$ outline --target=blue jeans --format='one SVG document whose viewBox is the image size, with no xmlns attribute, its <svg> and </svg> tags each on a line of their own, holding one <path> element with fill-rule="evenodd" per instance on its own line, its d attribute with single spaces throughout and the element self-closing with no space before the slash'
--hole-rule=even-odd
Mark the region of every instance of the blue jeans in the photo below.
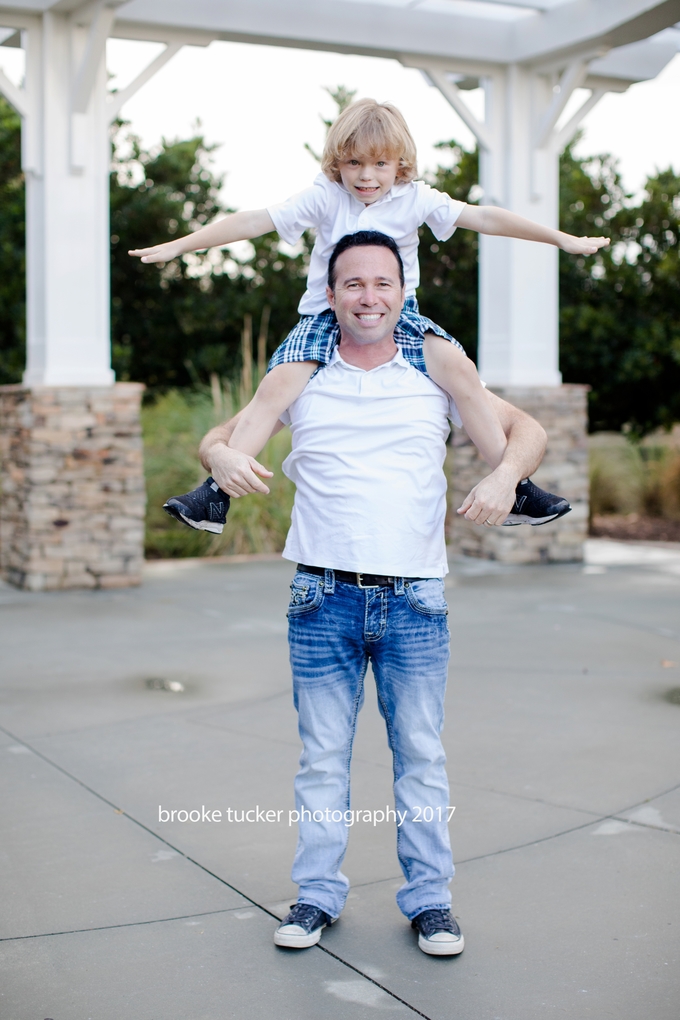
<svg viewBox="0 0 680 1020">
<path fill-rule="evenodd" d="M 397 894 L 397 904 L 409 920 L 427 908 L 449 908 L 451 900 L 449 884 L 454 872 L 447 823 L 449 794 L 441 736 L 449 651 L 449 636 L 442 579 L 405 582 L 397 578 L 393 586 L 367 589 L 336 581 L 333 570 L 327 570 L 324 577 L 298 571 L 292 583 L 288 619 L 294 696 L 303 748 L 295 788 L 300 833 L 291 878 L 299 885 L 299 902 L 313 904 L 337 918 L 345 903 L 350 884 L 340 870 L 349 840 L 350 766 L 357 716 L 364 700 L 364 679 L 370 659 L 376 683 L 379 709 L 385 721 L 393 762 L 397 854 L 406 881 Z"/>
</svg>

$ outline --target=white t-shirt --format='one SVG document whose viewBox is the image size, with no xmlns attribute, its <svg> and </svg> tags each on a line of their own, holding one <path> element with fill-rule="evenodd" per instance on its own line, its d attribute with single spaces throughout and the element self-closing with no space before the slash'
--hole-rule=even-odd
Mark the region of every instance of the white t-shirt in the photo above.
<svg viewBox="0 0 680 1020">
<path fill-rule="evenodd" d="M 406 297 L 414 295 L 419 283 L 418 246 L 418 228 L 426 222 L 438 240 L 446 240 L 455 232 L 455 224 L 465 205 L 419 181 L 395 185 L 375 203 L 366 206 L 348 192 L 343 184 L 331 181 L 323 174 L 319 174 L 311 187 L 293 196 L 283 203 L 268 207 L 268 211 L 281 238 L 291 244 L 297 242 L 307 228 L 316 228 L 317 234 L 311 255 L 307 286 L 298 308 L 299 314 L 316 314 L 328 308 L 326 293 L 328 264 L 333 248 L 343 236 L 362 230 L 377 230 L 393 238 L 397 242 L 404 265 Z"/>
<path fill-rule="evenodd" d="M 337 347 L 327 368 L 316 374 L 281 418 L 292 430 L 292 451 L 283 464 L 283 471 L 297 486 L 290 528 L 283 553 L 284 558 L 312 566 L 406 577 L 439 577 L 448 572 L 444 531 L 447 483 L 443 470 L 450 421 L 461 424 L 456 405 L 448 395 L 420 371 L 407 364 L 400 350 L 391 361 L 367 372 L 343 361 Z"/>
</svg>

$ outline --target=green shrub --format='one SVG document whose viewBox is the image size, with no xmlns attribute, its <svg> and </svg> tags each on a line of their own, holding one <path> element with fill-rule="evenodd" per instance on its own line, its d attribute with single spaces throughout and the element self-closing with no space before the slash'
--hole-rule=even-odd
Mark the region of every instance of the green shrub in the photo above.
<svg viewBox="0 0 680 1020">
<path fill-rule="evenodd" d="M 180 524 L 162 510 L 162 503 L 170 496 L 186 492 L 202 481 L 206 474 L 198 459 L 197 450 L 201 438 L 217 421 L 231 413 L 228 399 L 225 414 L 216 414 L 214 401 L 205 393 L 183 389 L 170 391 L 142 409 L 147 494 L 146 540 L 145 549 L 148 558 L 208 556 L 215 555 L 282 551 L 289 524 L 295 486 L 282 473 L 281 466 L 290 449 L 290 433 L 285 429 L 269 442 L 258 459 L 274 472 L 274 478 L 268 481 L 270 495 L 256 495 L 233 499 L 224 533 L 217 535 L 194 531 Z"/>
</svg>

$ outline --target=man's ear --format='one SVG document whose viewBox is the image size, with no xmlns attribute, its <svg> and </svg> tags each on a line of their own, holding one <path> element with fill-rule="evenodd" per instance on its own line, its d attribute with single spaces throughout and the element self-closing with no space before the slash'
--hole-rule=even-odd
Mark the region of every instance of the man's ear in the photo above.
<svg viewBox="0 0 680 1020">
<path fill-rule="evenodd" d="M 326 293 L 328 301 L 329 307 L 334 311 L 335 302 L 334 297 L 334 292 L 328 285 L 326 288 Z"/>
</svg>

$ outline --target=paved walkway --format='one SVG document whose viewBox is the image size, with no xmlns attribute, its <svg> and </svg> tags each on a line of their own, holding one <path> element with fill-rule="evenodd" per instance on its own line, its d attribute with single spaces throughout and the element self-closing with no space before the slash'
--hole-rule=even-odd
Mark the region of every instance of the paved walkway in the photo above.
<svg viewBox="0 0 680 1020">
<path fill-rule="evenodd" d="M 2 1020 L 318 1020 L 425 1017 L 437 1020 L 536 1020 L 555 1017 L 677 1020 L 680 1000 L 678 897 L 680 838 L 680 553 L 673 549 L 591 542 L 588 565 L 510 568 L 476 561 L 455 564 L 449 583 L 453 652 L 445 738 L 455 813 L 450 826 L 457 864 L 453 906 L 467 939 L 461 957 L 440 959 L 423 956 L 393 900 L 400 882 L 392 825 L 375 816 L 352 827 L 346 869 L 353 887 L 346 911 L 317 948 L 297 953 L 274 949 L 271 932 L 296 894 L 289 878 L 296 828 L 287 824 L 299 746 L 290 695 L 284 612 L 292 567 L 284 562 L 152 565 L 140 591 L 36 595 L 0 588 L 2 675 L 0 691 L 2 823 L 0 955 L 3 973 L 0 1006 Z M 382 724 L 369 691 L 358 732 L 353 775 L 354 807 L 380 813 L 390 802 L 390 763 Z M 222 821 L 159 822 L 159 805 L 166 811 L 222 811 Z"/>
</svg>

